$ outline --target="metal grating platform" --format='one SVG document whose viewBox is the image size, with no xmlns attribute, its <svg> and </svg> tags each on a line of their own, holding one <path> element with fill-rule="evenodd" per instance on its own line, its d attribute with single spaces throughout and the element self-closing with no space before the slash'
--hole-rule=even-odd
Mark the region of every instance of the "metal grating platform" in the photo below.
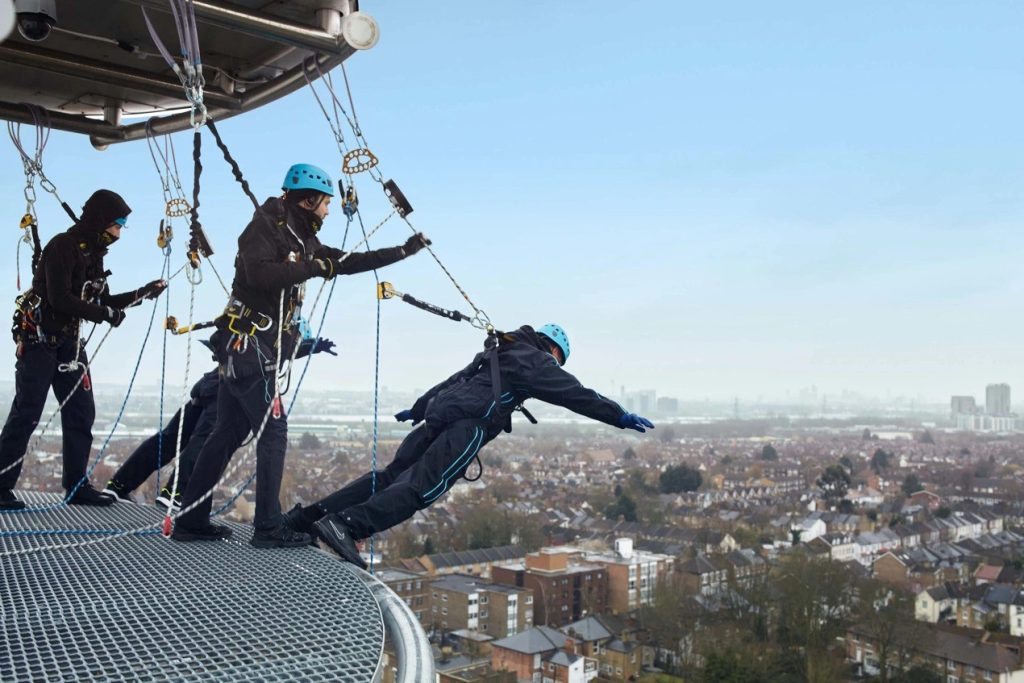
<svg viewBox="0 0 1024 683">
<path fill-rule="evenodd" d="M 378 675 L 384 635 L 381 613 L 377 602 L 353 567 L 315 548 L 260 550 L 248 546 L 251 529 L 233 523 L 234 539 L 217 542 L 176 543 L 159 535 L 125 536 L 73 548 L 55 548 L 102 537 L 93 534 L 11 535 L 15 533 L 54 530 L 157 528 L 163 516 L 154 508 L 122 502 L 110 508 L 65 507 L 43 512 L 0 514 L 0 681 L 353 681 L 367 683 Z M 56 495 L 24 492 L 18 494 L 32 508 L 60 501 Z"/>
</svg>

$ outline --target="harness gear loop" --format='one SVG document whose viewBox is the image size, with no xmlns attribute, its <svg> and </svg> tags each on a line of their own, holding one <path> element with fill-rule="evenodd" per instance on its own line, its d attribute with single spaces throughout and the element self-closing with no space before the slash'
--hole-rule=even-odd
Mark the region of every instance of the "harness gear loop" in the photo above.
<svg viewBox="0 0 1024 683">
<path fill-rule="evenodd" d="M 379 159 L 374 155 L 372 151 L 366 148 L 358 148 L 351 150 L 344 154 L 342 165 L 342 172 L 347 175 L 352 175 L 366 171 L 374 167 L 379 163 Z"/>
</svg>

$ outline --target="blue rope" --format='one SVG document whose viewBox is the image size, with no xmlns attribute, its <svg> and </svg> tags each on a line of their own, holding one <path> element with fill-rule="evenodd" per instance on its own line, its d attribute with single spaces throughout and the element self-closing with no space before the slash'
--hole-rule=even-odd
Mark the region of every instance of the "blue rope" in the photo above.
<svg viewBox="0 0 1024 683">
<path fill-rule="evenodd" d="M 163 421 L 165 401 L 165 387 L 167 352 L 167 338 L 169 333 L 165 324 L 164 329 L 162 348 L 158 427 L 158 455 L 156 473 L 156 490 L 154 497 L 160 496 L 160 471 L 163 464 L 162 454 L 163 448 L 163 432 L 164 428 Z M 168 278 L 168 287 L 165 293 L 165 321 L 169 317 L 170 301 L 170 279 Z M 170 250 L 169 245 L 165 255 L 165 274 L 170 275 Z"/>
<path fill-rule="evenodd" d="M 128 388 L 115 421 L 97 456 L 84 475 L 61 502 L 36 508 L 28 507 L 17 510 L 10 510 L 0 511 L 6 514 L 32 512 L 44 512 L 59 509 L 68 505 L 68 502 L 74 495 L 89 479 L 94 470 L 102 460 L 109 445 L 114 433 L 119 425 L 131 395 L 144 352 L 151 334 L 154 319 L 159 302 L 154 301 L 148 328 L 138 355 Z"/>
<path fill-rule="evenodd" d="M 0 531 L 0 538 L 9 537 L 46 536 L 91 535 L 114 535 L 126 533 L 124 529 L 50 529 L 48 530 L 29 530 L 7 531 Z M 135 531 L 129 535 L 141 536 L 162 534 L 160 529 L 147 530 Z"/>
<path fill-rule="evenodd" d="M 373 423 L 373 437 L 371 455 L 371 497 L 375 495 L 377 488 L 377 469 L 379 434 L 379 385 L 380 363 L 381 315 L 381 299 L 377 296 L 376 303 L 376 325 L 375 358 Z M 366 250 L 371 251 L 361 213 L 357 209 L 356 213 L 366 246 Z M 371 534 L 369 541 L 370 559 L 369 570 L 372 576 L 374 572 L 374 536 Z M 375 268 L 373 272 L 378 288 L 380 284 L 378 272 Z"/>
</svg>

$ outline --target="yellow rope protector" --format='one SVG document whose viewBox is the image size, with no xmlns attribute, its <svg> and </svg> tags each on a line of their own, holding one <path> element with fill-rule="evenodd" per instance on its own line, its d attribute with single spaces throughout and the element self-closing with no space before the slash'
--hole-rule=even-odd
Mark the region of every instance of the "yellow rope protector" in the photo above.
<svg viewBox="0 0 1024 683">
<path fill-rule="evenodd" d="M 35 222 L 33 215 L 29 213 L 27 213 L 21 218 L 19 227 L 23 230 L 28 230 Z"/>
<path fill-rule="evenodd" d="M 386 300 L 400 295 L 389 282 L 381 281 L 378 285 L 377 295 L 379 300 Z"/>
<path fill-rule="evenodd" d="M 162 220 L 158 229 L 158 235 L 156 241 L 157 244 L 160 249 L 166 249 L 173 238 L 173 229 L 170 223 L 166 223 Z"/>
<path fill-rule="evenodd" d="M 342 172 L 348 175 L 351 175 L 369 170 L 378 165 L 378 158 L 367 148 L 352 149 L 343 156 Z"/>
</svg>

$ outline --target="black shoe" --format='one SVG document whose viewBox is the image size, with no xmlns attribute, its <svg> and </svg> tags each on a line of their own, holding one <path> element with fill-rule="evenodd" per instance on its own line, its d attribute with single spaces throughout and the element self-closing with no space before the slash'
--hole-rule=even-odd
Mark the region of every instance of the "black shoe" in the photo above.
<svg viewBox="0 0 1024 683">
<path fill-rule="evenodd" d="M 24 502 L 16 498 L 12 490 L 2 489 L 0 492 L 0 510 L 8 510 L 6 511 L 23 509 L 26 507 Z"/>
<path fill-rule="evenodd" d="M 91 506 L 109 506 L 114 504 L 116 499 L 115 496 L 99 492 L 88 483 L 84 483 L 67 501 L 68 505 Z"/>
<path fill-rule="evenodd" d="M 121 483 L 114 479 L 110 479 L 102 493 L 106 495 L 110 495 L 115 497 L 116 501 L 134 502 L 130 495 L 131 493 L 124 484 Z"/>
<path fill-rule="evenodd" d="M 250 545 L 257 548 L 275 548 L 298 547 L 309 545 L 313 540 L 309 534 L 293 530 L 287 523 L 283 523 L 278 526 L 264 530 L 257 529 L 250 541 Z"/>
<path fill-rule="evenodd" d="M 313 523 L 326 514 L 326 511 L 321 508 L 317 503 L 304 508 L 297 503 L 294 508 L 285 514 L 285 523 L 296 531 L 309 534 L 313 534 Z"/>
<path fill-rule="evenodd" d="M 202 541 L 213 541 L 231 538 L 233 532 L 231 528 L 223 525 L 216 525 L 207 521 L 203 526 L 195 528 L 184 526 L 177 523 L 171 536 L 172 540 L 181 542 Z"/>
<path fill-rule="evenodd" d="M 169 508 L 171 512 L 176 512 L 181 508 L 182 494 L 181 487 L 173 495 L 169 487 L 165 486 L 160 488 L 162 489 L 156 499 L 156 504 L 165 508 Z"/>
<path fill-rule="evenodd" d="M 363 569 L 367 569 L 367 565 L 360 555 L 348 527 L 338 513 L 325 516 L 313 524 L 313 530 L 315 535 L 329 545 L 342 559 Z"/>
</svg>

